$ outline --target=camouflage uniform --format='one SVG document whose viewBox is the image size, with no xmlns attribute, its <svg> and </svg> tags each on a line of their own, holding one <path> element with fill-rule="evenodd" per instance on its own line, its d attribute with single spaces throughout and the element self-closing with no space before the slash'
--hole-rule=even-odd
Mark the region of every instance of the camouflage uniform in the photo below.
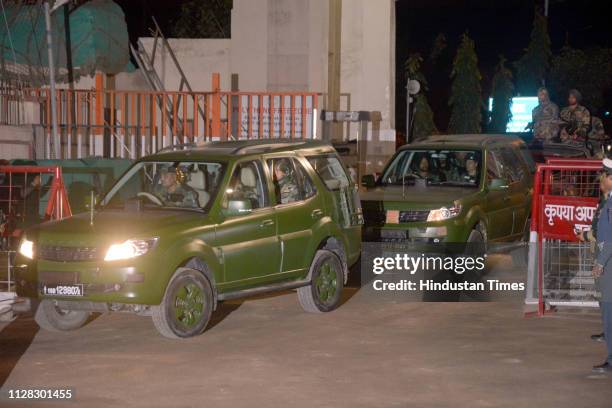
<svg viewBox="0 0 612 408">
<path fill-rule="evenodd" d="M 573 139 L 577 139 L 586 140 L 591 121 L 591 117 L 589 111 L 584 106 L 577 104 L 573 108 L 569 106 L 563 109 L 560 114 L 561 120 L 567 123 L 568 132 Z"/>
<path fill-rule="evenodd" d="M 293 178 L 290 175 L 286 175 L 278 181 L 278 184 L 281 204 L 289 203 L 294 202 L 299 200 L 299 192 L 297 184 Z"/>
<path fill-rule="evenodd" d="M 559 108 L 554 102 L 549 101 L 545 103 L 541 103 L 532 110 L 533 133 L 535 138 L 544 141 L 549 141 L 557 136 L 559 128 L 558 126 L 559 114 Z"/>
<path fill-rule="evenodd" d="M 606 139 L 606 135 L 602 120 L 598 117 L 592 116 L 591 119 L 591 129 L 588 134 L 588 139 L 593 140 L 602 141 Z"/>
<path fill-rule="evenodd" d="M 154 188 L 154 194 L 161 199 L 164 205 L 189 208 L 199 208 L 198 196 L 196 192 L 189 187 L 182 184 L 177 184 L 175 189 L 173 192 L 169 192 L 163 185 L 159 184 Z"/>
</svg>

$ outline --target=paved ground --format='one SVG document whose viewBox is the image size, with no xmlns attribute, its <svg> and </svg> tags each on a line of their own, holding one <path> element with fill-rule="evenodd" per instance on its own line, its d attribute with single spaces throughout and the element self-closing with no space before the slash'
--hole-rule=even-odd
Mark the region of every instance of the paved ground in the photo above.
<svg viewBox="0 0 612 408">
<path fill-rule="evenodd" d="M 346 291 L 346 303 L 334 313 L 313 316 L 302 312 L 293 293 L 224 304 L 211 327 L 203 336 L 183 341 L 171 341 L 158 336 L 149 319 L 130 315 L 102 315 L 79 331 L 61 334 L 38 331 L 31 318 L 20 318 L 0 331 L 0 380 L 4 390 L 16 387 L 74 387 L 78 406 L 93 407 L 452 407 L 612 407 L 612 376 L 590 374 L 590 366 L 603 360 L 605 345 L 589 341 L 589 335 L 600 330 L 599 314 L 593 312 L 565 311 L 552 317 L 524 319 L 521 299 L 497 303 L 407 303 L 373 302 L 354 289 Z M 36 407 L 47 405 L 30 403 L 21 406 Z M 47 406 L 77 406 L 65 403 Z"/>
</svg>

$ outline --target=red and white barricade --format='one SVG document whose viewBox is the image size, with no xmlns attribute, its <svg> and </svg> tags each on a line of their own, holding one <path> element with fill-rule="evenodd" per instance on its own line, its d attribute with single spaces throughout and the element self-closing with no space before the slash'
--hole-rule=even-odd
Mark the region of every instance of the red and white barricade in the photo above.
<svg viewBox="0 0 612 408">
<path fill-rule="evenodd" d="M 0 166 L 0 302 L 6 303 L 6 296 L 11 295 L 13 286 L 12 267 L 12 260 L 24 226 L 31 225 L 51 219 L 60 219 L 71 215 L 71 210 L 63 180 L 61 166 Z"/>
<path fill-rule="evenodd" d="M 595 250 L 595 242 L 581 242 L 577 239 L 576 232 L 590 230 L 600 197 L 599 177 L 602 167 L 601 160 L 552 159 L 543 164 L 539 164 L 535 175 L 530 236 L 526 304 L 538 304 L 538 316 L 544 315 L 547 306 L 570 306 L 597 307 L 599 295 L 591 271 L 593 265 Z"/>
</svg>

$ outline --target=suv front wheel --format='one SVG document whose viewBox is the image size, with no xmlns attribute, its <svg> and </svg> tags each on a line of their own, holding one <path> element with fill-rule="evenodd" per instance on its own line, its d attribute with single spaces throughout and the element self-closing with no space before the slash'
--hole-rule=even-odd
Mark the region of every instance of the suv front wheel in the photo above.
<svg viewBox="0 0 612 408">
<path fill-rule="evenodd" d="M 344 275 L 342 263 L 336 254 L 328 250 L 318 250 L 315 255 L 310 270 L 311 284 L 298 289 L 298 299 L 303 309 L 308 312 L 315 313 L 327 312 L 333 310 L 339 305 L 344 281 Z"/>
<path fill-rule="evenodd" d="M 209 280 L 199 271 L 188 268 L 178 268 L 168 284 L 163 300 L 160 305 L 152 307 L 152 319 L 155 326 L 162 335 L 169 338 L 184 338 L 194 336 L 202 333 L 206 327 L 211 317 L 213 308 L 213 291 Z"/>
</svg>

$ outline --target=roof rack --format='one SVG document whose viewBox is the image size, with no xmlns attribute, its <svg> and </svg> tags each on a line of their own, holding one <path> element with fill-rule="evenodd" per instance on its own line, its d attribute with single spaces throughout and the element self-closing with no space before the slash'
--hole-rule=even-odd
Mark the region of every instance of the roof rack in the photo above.
<svg viewBox="0 0 612 408">
<path fill-rule="evenodd" d="M 193 148 L 197 147 L 199 145 L 196 143 L 184 143 L 182 144 L 175 144 L 164 147 L 156 152 L 158 153 L 170 151 L 181 150 Z"/>
<path fill-rule="evenodd" d="M 232 151 L 232 154 L 237 154 L 246 149 L 265 148 L 268 150 L 275 148 L 282 148 L 292 144 L 304 143 L 304 140 L 295 140 L 287 139 L 282 141 L 276 140 L 265 139 L 257 141 L 259 142 L 251 144 L 246 144 L 238 147 Z"/>
</svg>

